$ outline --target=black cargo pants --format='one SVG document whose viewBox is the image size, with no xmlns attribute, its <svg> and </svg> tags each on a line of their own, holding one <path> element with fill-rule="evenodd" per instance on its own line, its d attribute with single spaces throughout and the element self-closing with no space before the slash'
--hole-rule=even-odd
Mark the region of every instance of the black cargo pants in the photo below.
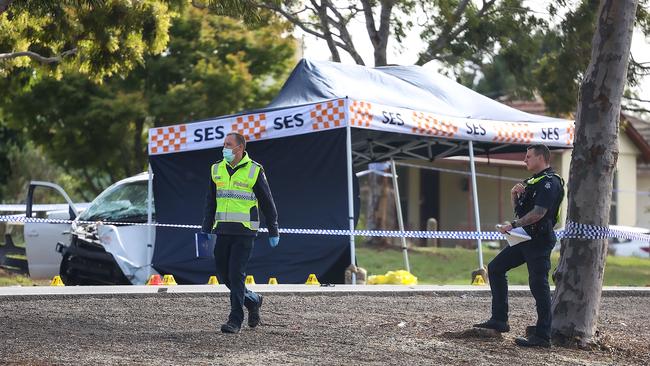
<svg viewBox="0 0 650 366">
<path fill-rule="evenodd" d="M 492 297 L 492 319 L 506 322 L 508 318 L 508 294 L 507 271 L 526 263 L 528 268 L 530 290 L 536 302 L 537 313 L 536 334 L 543 339 L 550 339 L 551 323 L 551 297 L 548 276 L 551 266 L 550 255 L 555 243 L 555 235 L 546 235 L 541 238 L 537 238 L 504 248 L 488 265 L 488 274 Z"/>
</svg>

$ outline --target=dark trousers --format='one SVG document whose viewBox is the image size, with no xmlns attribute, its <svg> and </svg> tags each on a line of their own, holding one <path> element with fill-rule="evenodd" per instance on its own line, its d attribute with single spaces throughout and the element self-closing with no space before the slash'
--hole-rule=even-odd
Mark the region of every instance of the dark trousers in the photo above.
<svg viewBox="0 0 650 366">
<path fill-rule="evenodd" d="M 251 256 L 255 238 L 252 236 L 224 235 L 218 234 L 214 251 L 217 274 L 220 281 L 226 285 L 230 290 L 230 298 L 231 308 L 228 322 L 241 326 L 244 318 L 243 307 L 249 309 L 259 303 L 259 295 L 249 290 L 245 287 L 246 267 Z"/>
<path fill-rule="evenodd" d="M 492 297 L 492 319 L 503 321 L 508 321 L 508 294 L 507 271 L 526 263 L 528 268 L 530 290 L 536 302 L 538 319 L 536 325 L 536 334 L 545 339 L 550 339 L 551 323 L 551 299 L 548 275 L 551 265 L 549 257 L 554 243 L 531 240 L 511 247 L 505 247 L 488 265 L 488 274 Z"/>
</svg>

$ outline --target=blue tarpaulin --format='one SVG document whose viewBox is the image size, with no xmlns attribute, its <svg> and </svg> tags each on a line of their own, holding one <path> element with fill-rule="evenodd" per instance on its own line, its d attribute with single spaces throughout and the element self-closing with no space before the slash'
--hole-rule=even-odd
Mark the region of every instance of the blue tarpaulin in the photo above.
<svg viewBox="0 0 650 366">
<path fill-rule="evenodd" d="M 255 142 L 247 145 L 247 150 L 252 159 L 263 165 L 277 208 L 280 227 L 301 228 L 348 229 L 347 214 L 345 129 L 338 129 L 315 134 L 309 134 Z M 349 238 L 341 236 L 334 237 L 315 235 L 281 235 L 280 243 L 276 249 L 269 248 L 267 233 L 259 233 L 247 271 L 260 283 L 266 283 L 269 277 L 276 277 L 280 283 L 304 283 L 310 273 L 316 273 L 321 282 L 338 283 L 343 282 L 343 273 L 350 261 Z M 211 164 L 221 157 L 221 148 L 182 153 L 151 156 L 150 160 L 154 175 L 154 196 L 157 222 L 196 225 L 201 223 Z M 161 273 L 171 273 L 179 283 L 207 283 L 209 276 L 216 274 L 213 259 L 195 259 L 194 233 L 198 230 L 158 227 L 156 231 L 156 243 L 153 260 L 154 268 Z M 359 192 L 355 179 L 355 191 Z M 262 227 L 266 227 L 262 216 Z"/>
</svg>

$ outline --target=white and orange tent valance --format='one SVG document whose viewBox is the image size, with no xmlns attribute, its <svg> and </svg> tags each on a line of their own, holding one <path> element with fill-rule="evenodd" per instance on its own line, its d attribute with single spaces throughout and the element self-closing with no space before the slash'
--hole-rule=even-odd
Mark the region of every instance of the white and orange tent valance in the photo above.
<svg viewBox="0 0 650 366">
<path fill-rule="evenodd" d="M 185 124 L 149 129 L 149 154 L 154 155 L 212 148 L 222 146 L 225 136 L 231 132 L 237 132 L 245 136 L 249 142 L 291 136 L 351 126 L 356 129 L 365 129 L 377 131 L 455 140 L 467 140 L 500 144 L 524 144 L 543 143 L 549 146 L 564 147 L 572 147 L 574 127 L 573 121 L 556 120 L 549 122 L 518 122 L 452 117 L 434 113 L 411 110 L 345 98 L 341 98 L 312 104 L 269 111 L 239 115 Z"/>
</svg>

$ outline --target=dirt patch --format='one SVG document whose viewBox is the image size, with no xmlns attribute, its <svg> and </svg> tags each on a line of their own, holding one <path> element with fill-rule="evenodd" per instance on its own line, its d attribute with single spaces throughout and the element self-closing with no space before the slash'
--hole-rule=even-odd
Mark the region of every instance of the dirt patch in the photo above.
<svg viewBox="0 0 650 366">
<path fill-rule="evenodd" d="M 266 295 L 262 312 L 262 325 L 254 330 L 245 327 L 238 335 L 223 335 L 218 328 L 227 316 L 228 298 L 223 296 L 184 296 L 161 294 L 151 297 L 36 299 L 20 300 L 0 299 L 0 364 L 137 364 L 158 365 L 181 364 L 276 365 L 353 364 L 376 365 L 396 364 L 417 365 L 445 364 L 450 365 L 571 365 L 650 364 L 648 349 L 650 334 L 650 297 L 603 297 L 599 330 L 608 346 L 590 351 L 557 347 L 549 349 L 521 349 L 512 341 L 534 322 L 534 305 L 532 297 L 513 297 L 510 302 L 512 331 L 500 337 L 489 337 L 471 330 L 471 324 L 487 319 L 491 298 L 483 296 L 437 296 L 432 294 L 404 296 L 293 296 Z"/>
<path fill-rule="evenodd" d="M 472 327 L 459 331 L 446 332 L 442 333 L 442 337 L 465 339 L 469 338 L 484 339 L 489 339 L 493 338 L 502 339 L 502 334 L 494 330 L 489 329 L 475 328 Z"/>
</svg>

